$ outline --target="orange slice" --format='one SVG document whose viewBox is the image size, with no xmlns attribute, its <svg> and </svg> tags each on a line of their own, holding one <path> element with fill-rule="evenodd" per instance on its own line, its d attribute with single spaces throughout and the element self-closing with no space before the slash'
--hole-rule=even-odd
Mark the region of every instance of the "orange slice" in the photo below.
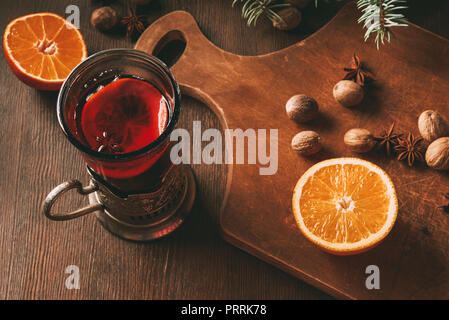
<svg viewBox="0 0 449 320">
<path fill-rule="evenodd" d="M 388 175 L 379 167 L 370 162 L 355 158 L 338 158 L 323 161 L 316 164 L 306 171 L 296 184 L 292 200 L 293 212 L 299 228 L 306 238 L 327 252 L 339 255 L 346 255 L 359 253 L 367 250 L 375 246 L 385 238 L 392 228 L 397 216 L 398 203 L 394 186 Z"/>
<path fill-rule="evenodd" d="M 52 13 L 35 13 L 18 18 L 14 20 L 6 27 L 3 40 L 4 53 L 9 66 L 17 77 L 29 86 L 42 90 L 58 90 L 65 79 L 74 67 L 87 57 L 87 50 L 83 37 L 77 28 L 62 17 Z"/>
</svg>

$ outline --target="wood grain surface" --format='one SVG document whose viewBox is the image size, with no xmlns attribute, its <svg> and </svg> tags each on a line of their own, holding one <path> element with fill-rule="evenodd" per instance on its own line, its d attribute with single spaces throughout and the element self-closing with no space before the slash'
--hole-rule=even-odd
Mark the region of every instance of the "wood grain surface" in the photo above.
<svg viewBox="0 0 449 320">
<path fill-rule="evenodd" d="M 55 109 L 56 93 L 40 92 L 25 86 L 13 76 L 2 57 L 0 64 L 2 72 L 0 76 L 0 185 L 0 299 L 232 299 L 323 299 L 330 298 L 326 294 L 227 244 L 220 237 L 216 224 L 218 211 L 224 195 L 226 169 L 220 166 L 194 166 L 199 194 L 192 216 L 181 229 L 168 238 L 146 244 L 137 244 L 121 240 L 109 234 L 91 216 L 65 223 L 56 223 L 43 218 L 38 211 L 41 201 L 54 186 L 67 179 L 76 178 L 87 181 L 87 175 L 81 156 L 64 137 L 57 123 Z M 263 54 L 284 48 L 305 38 L 327 22 L 343 4 L 325 5 L 319 10 L 310 7 L 304 11 L 305 18 L 298 30 L 287 32 L 275 31 L 266 21 L 253 28 L 247 28 L 238 10 L 230 8 L 230 1 L 167 0 L 156 2 L 150 7 L 149 22 L 173 10 L 186 10 L 192 13 L 205 35 L 221 48 L 238 54 L 249 55 Z M 119 34 L 102 34 L 89 25 L 90 12 L 99 4 L 94 1 L 60 0 L 16 0 L 13 6 L 5 2 L 0 3 L 0 24 L 2 33 L 10 19 L 33 12 L 50 11 L 63 15 L 68 4 L 79 5 L 81 12 L 81 30 L 86 40 L 90 54 L 103 49 L 122 47 L 133 47 L 134 43 Z M 406 12 L 412 21 L 445 37 L 449 37 L 449 4 L 445 1 L 415 1 L 409 1 L 410 9 Z M 218 120 L 207 107 L 192 99 L 184 98 L 180 126 L 191 130 L 193 120 L 202 120 L 203 128 L 220 126 Z M 66 277 L 65 270 L 68 265 L 76 265 L 80 268 L 81 290 L 67 290 L 64 284 Z M 86 200 L 75 195 L 66 198 L 61 205 L 65 208 L 71 208 L 85 204 Z"/>
<path fill-rule="evenodd" d="M 412 25 L 407 28 L 395 30 L 396 41 L 387 50 L 379 51 L 374 43 L 364 43 L 357 19 L 360 11 L 351 3 L 342 8 L 331 22 L 307 39 L 282 50 L 260 56 L 242 56 L 227 52 L 213 45 L 200 31 L 192 15 L 184 11 L 177 11 L 167 15 L 152 24 L 140 38 L 135 47 L 153 54 L 174 32 L 181 33 L 186 43 L 186 49 L 172 69 L 184 93 L 205 102 L 216 114 L 225 129 L 278 129 L 278 168 L 272 176 L 262 175 L 259 171 L 263 165 L 245 164 L 229 165 L 225 196 L 226 202 L 221 215 L 220 224 L 225 238 L 245 250 L 339 297 L 356 298 L 449 298 L 449 236 L 447 229 L 449 218 L 438 208 L 444 202 L 440 186 L 449 186 L 449 175 L 418 165 L 412 168 L 374 152 L 362 155 L 351 153 L 345 146 L 342 138 L 346 131 L 355 127 L 366 128 L 377 135 L 394 121 L 401 132 L 408 130 L 417 135 L 417 118 L 422 111 L 431 107 L 449 119 L 447 95 L 449 91 L 449 41 Z M 387 171 L 395 184 L 399 200 L 398 222 L 391 235 L 378 248 L 354 257 L 335 257 L 319 250 L 301 235 L 293 218 L 291 204 L 292 191 L 299 177 L 317 161 L 341 156 L 357 156 L 373 161 Z M 355 51 L 376 75 L 376 82 L 367 86 L 366 98 L 358 107 L 342 108 L 332 96 L 332 89 L 342 76 L 342 69 Z M 314 96 L 320 106 L 320 114 L 317 120 L 299 125 L 287 120 L 285 113 L 285 101 L 298 92 Z M 320 132 L 323 143 L 323 151 L 312 157 L 299 157 L 290 147 L 291 138 L 301 129 Z M 383 284 L 379 290 L 368 290 L 365 286 L 365 269 L 373 263 L 380 268 Z M 425 226 L 429 229 L 427 235 L 420 230 Z"/>
</svg>

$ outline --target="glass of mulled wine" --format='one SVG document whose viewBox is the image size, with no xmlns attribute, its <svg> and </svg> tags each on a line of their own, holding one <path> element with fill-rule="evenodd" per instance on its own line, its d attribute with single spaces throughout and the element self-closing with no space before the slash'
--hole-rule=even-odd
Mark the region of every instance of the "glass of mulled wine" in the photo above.
<svg viewBox="0 0 449 320">
<path fill-rule="evenodd" d="M 151 192 L 159 188 L 172 165 L 170 158 L 170 135 L 178 120 L 180 109 L 180 95 L 179 88 L 172 74 L 165 64 L 155 57 L 137 50 L 127 49 L 115 49 L 100 52 L 90 57 L 82 63 L 69 75 L 59 95 L 57 107 L 58 120 L 66 136 L 75 147 L 80 150 L 94 178 L 101 180 L 118 193 L 126 195 L 130 194 Z"/>
<path fill-rule="evenodd" d="M 179 227 L 185 219 L 192 208 L 196 192 L 194 177 L 190 167 L 182 165 L 173 166 L 170 157 L 171 145 L 170 136 L 177 123 L 180 112 L 180 94 L 179 87 L 168 67 L 157 58 L 141 51 L 130 49 L 114 49 L 100 52 L 89 57 L 75 68 L 65 81 L 58 97 L 57 110 L 58 119 L 64 133 L 69 140 L 82 154 L 86 162 L 90 179 L 89 185 L 84 187 L 79 180 L 68 180 L 55 187 L 42 202 L 41 212 L 50 219 L 58 221 L 74 219 L 92 212 L 107 230 L 123 238 L 136 241 L 147 241 L 167 235 Z M 60 196 L 71 189 L 76 189 L 81 195 L 88 195 L 90 205 L 65 213 L 53 213 L 51 209 Z"/>
</svg>

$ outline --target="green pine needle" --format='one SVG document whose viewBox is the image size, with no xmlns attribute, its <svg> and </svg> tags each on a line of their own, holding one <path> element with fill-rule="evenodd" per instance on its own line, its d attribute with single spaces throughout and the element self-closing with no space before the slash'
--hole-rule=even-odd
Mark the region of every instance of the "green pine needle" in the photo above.
<svg viewBox="0 0 449 320">
<path fill-rule="evenodd" d="M 391 30 L 392 27 L 403 27 L 408 26 L 407 21 L 404 15 L 396 12 L 399 10 L 406 9 L 407 0 L 357 0 L 357 8 L 362 11 L 362 15 L 358 20 L 359 23 L 363 23 L 364 27 L 366 30 L 364 38 L 366 42 L 372 34 L 376 35 L 374 40 L 379 50 L 380 44 L 390 43 L 393 34 Z M 315 0 L 315 6 L 318 6 L 318 0 Z M 324 0 L 325 2 L 329 2 L 329 0 Z"/>
<path fill-rule="evenodd" d="M 232 7 L 233 7 L 239 2 L 244 3 L 242 10 L 242 17 L 247 20 L 247 25 L 250 26 L 252 25 L 255 26 L 260 16 L 264 15 L 273 22 L 284 21 L 275 11 L 275 10 L 291 6 L 290 4 L 278 3 L 278 0 L 233 0 Z"/>
<path fill-rule="evenodd" d="M 363 23 L 365 30 L 365 42 L 371 35 L 375 34 L 374 40 L 379 50 L 380 44 L 390 43 L 393 34 L 390 28 L 397 27 L 403 27 L 408 26 L 407 20 L 403 14 L 398 12 L 398 10 L 406 9 L 407 0 L 357 0 L 357 8 L 362 12 L 362 16 L 358 20 L 359 23 Z M 265 16 L 273 22 L 284 21 L 275 11 L 292 5 L 286 4 L 276 0 L 233 0 L 232 4 L 233 8 L 238 2 L 243 3 L 242 12 L 242 16 L 247 22 L 247 26 L 255 26 L 260 16 Z M 315 0 L 315 6 L 318 7 L 318 0 Z M 320 0 L 326 2 L 330 2 L 333 0 Z"/>
<path fill-rule="evenodd" d="M 365 42 L 372 34 L 376 34 L 375 40 L 378 50 L 380 43 L 384 44 L 386 40 L 389 43 L 393 34 L 391 30 L 392 27 L 403 27 L 408 25 L 404 15 L 396 12 L 400 10 L 408 8 L 404 5 L 407 1 L 405 0 L 358 0 L 357 5 L 358 9 L 362 11 L 362 15 L 358 20 L 359 23 L 363 23 L 365 30 L 366 28 L 365 37 Z"/>
</svg>

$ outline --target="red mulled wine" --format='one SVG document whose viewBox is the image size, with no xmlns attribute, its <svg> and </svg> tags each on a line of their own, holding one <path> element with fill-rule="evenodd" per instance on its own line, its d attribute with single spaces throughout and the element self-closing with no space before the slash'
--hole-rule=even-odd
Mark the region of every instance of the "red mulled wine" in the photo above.
<svg viewBox="0 0 449 320">
<path fill-rule="evenodd" d="M 164 131 L 168 122 L 168 102 L 158 89 L 150 83 L 137 77 L 126 76 L 122 75 L 98 86 L 88 93 L 79 105 L 74 117 L 76 124 L 78 138 L 93 151 L 111 155 L 128 154 L 145 148 L 158 138 Z M 164 143 L 155 151 L 132 160 L 100 161 L 92 161 L 89 157 L 85 157 L 90 167 L 106 181 L 119 190 L 127 193 L 150 191 L 155 188 L 161 183 L 161 179 L 170 167 L 171 163 L 167 149 L 169 143 Z"/>
<path fill-rule="evenodd" d="M 94 150 L 110 154 L 127 153 L 141 149 L 159 137 L 166 127 L 167 119 L 167 111 L 166 100 L 154 86 L 145 81 L 132 78 L 120 78 L 103 87 L 89 98 L 82 108 L 81 115 L 78 123 L 86 143 Z"/>
</svg>

